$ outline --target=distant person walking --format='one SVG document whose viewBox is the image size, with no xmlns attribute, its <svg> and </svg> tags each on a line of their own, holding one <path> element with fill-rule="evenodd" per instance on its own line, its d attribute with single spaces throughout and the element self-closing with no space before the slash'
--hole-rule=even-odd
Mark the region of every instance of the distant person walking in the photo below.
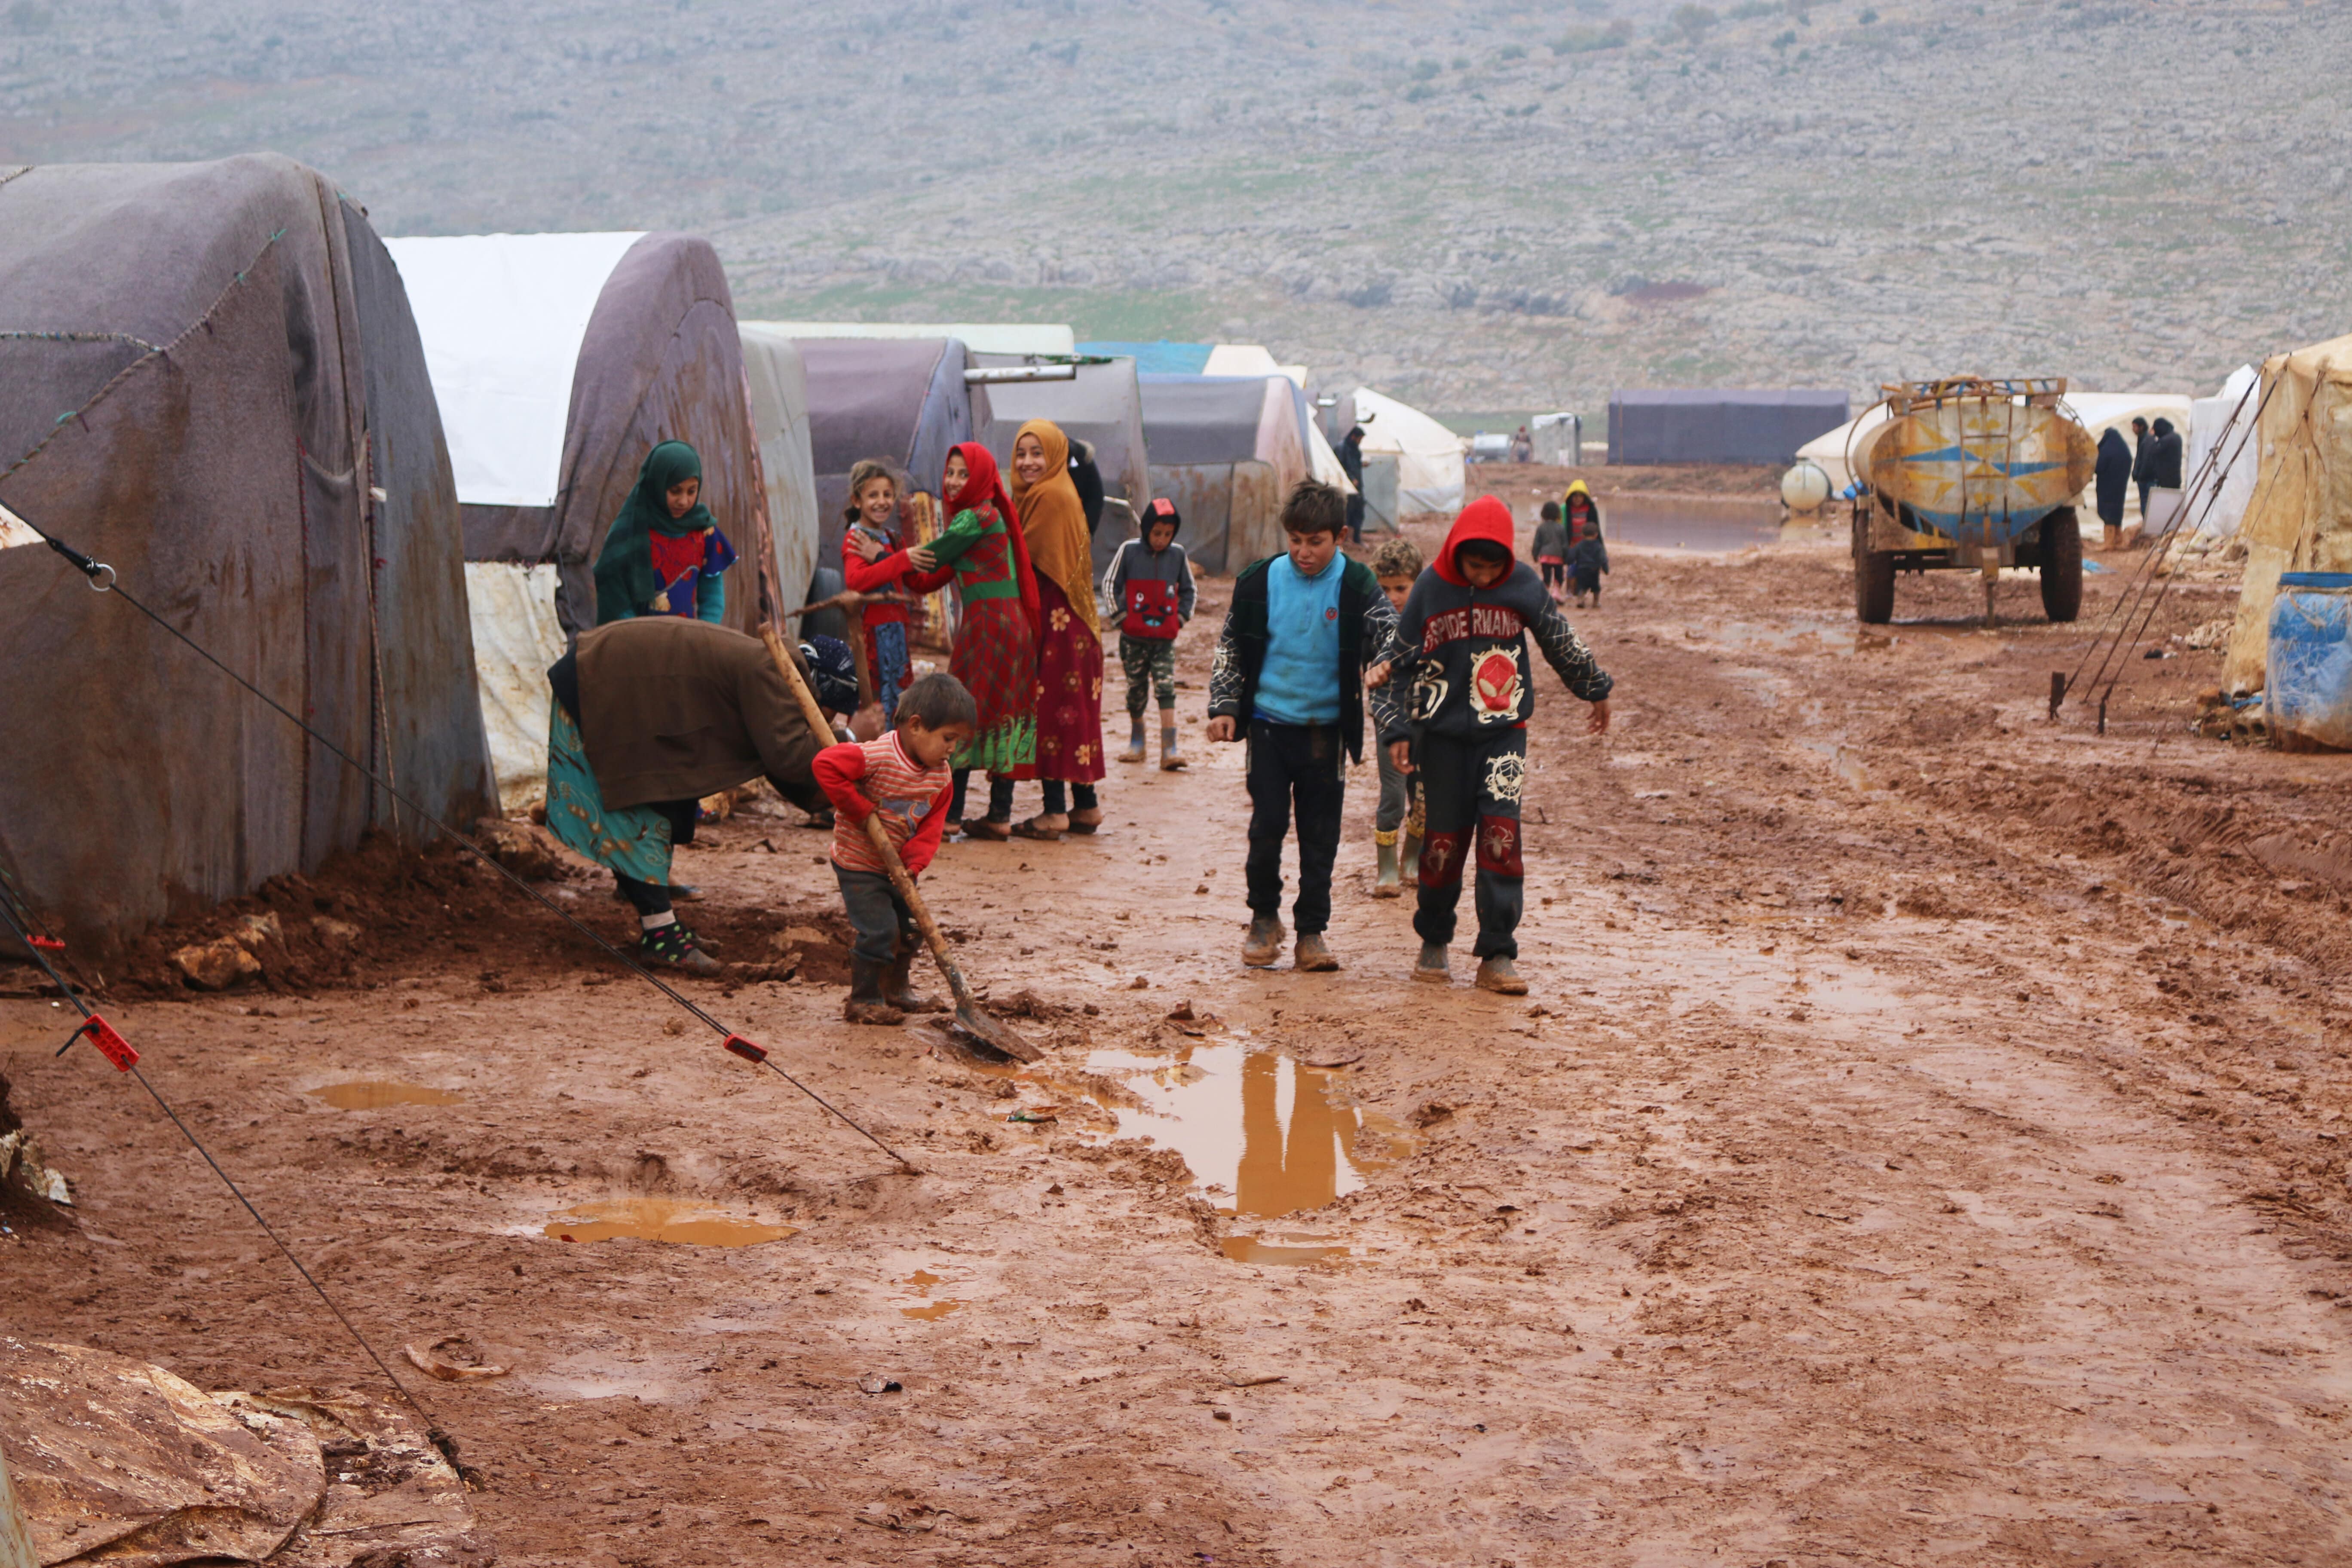
<svg viewBox="0 0 2352 1568">
<path fill-rule="evenodd" d="M 723 575 L 738 557 L 701 499 L 701 466 L 694 447 L 681 441 L 664 441 L 655 446 L 645 458 L 637 479 L 610 529 L 594 567 L 598 626 L 653 615 L 671 615 L 713 623 L 723 621 L 726 601 Z"/>
<path fill-rule="evenodd" d="M 1349 431 L 1337 453 L 1339 463 L 1352 488 L 1346 503 L 1346 528 L 1353 542 L 1361 543 L 1364 515 L 1362 441 L 1365 434 L 1360 425 L 1354 425 Z"/>
<path fill-rule="evenodd" d="M 2133 455 L 2119 431 L 2110 426 L 2100 437 L 2095 468 L 2095 508 L 2103 527 L 2103 548 L 2112 552 L 2121 544 L 2121 525 L 2133 468 Z"/>
<path fill-rule="evenodd" d="M 1057 425 L 1039 418 L 1022 425 L 1013 445 L 1012 493 L 1034 567 L 1040 607 L 1035 758 L 1036 774 L 1044 783 L 1044 812 L 1013 827 L 1014 837 L 1052 840 L 1067 832 L 1092 835 L 1103 819 L 1094 785 L 1106 773 L 1101 719 L 1104 662 L 1089 537 L 1083 504 L 1069 470 L 1069 443 Z"/>
<path fill-rule="evenodd" d="M 2134 458 L 2131 478 L 2137 487 L 2144 533 L 2146 530 L 2147 503 L 2154 457 L 2153 441 L 2147 419 L 2143 416 L 2135 416 L 2131 422 L 2134 444 Z"/>
<path fill-rule="evenodd" d="M 1510 460 L 1515 463 L 1526 464 L 1533 461 L 1533 445 L 1530 433 L 1527 426 L 1521 425 L 1512 438 L 1510 445 Z"/>
</svg>

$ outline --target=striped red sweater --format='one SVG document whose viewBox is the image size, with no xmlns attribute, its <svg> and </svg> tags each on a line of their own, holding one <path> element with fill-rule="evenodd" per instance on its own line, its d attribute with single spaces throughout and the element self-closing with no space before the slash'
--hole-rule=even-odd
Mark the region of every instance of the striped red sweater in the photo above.
<svg viewBox="0 0 2352 1568">
<path fill-rule="evenodd" d="M 881 874 L 885 869 L 866 832 L 865 818 L 880 808 L 887 837 L 911 877 L 926 869 L 942 839 L 946 812 L 952 794 L 952 773 L 946 765 L 924 770 L 904 751 L 896 730 L 872 742 L 839 743 L 819 752 L 813 764 L 815 778 L 836 810 L 833 863 L 845 869 Z"/>
</svg>

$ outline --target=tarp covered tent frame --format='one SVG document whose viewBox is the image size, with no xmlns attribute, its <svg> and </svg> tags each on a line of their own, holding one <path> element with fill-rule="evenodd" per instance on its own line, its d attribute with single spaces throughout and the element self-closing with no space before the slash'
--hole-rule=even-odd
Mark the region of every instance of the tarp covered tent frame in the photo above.
<svg viewBox="0 0 2352 1568">
<path fill-rule="evenodd" d="M 1150 492 L 1171 499 L 1184 520 L 1183 538 L 1190 559 L 1205 573 L 1228 574 L 1281 548 L 1280 509 L 1291 488 L 1312 472 L 1306 434 L 1308 421 L 1302 391 L 1285 375 L 1226 377 L 1147 374 L 1139 376 L 1145 438 L 1150 454 Z"/>
<path fill-rule="evenodd" d="M 1099 575 L 1122 541 L 1134 535 L 1136 521 L 1151 498 L 1140 389 L 1133 360 L 1116 357 L 1106 362 L 1076 363 L 1074 379 L 976 384 L 969 389 L 974 437 L 987 447 L 1009 474 L 1011 451 L 1021 424 L 1032 419 L 1050 419 L 1068 436 L 1091 444 L 1107 496 L 1126 501 L 1128 516 L 1107 515 L 1093 538 L 1094 568 Z M 1037 357 L 976 353 L 971 360 L 976 368 L 1010 368 L 1038 363 Z"/>
<path fill-rule="evenodd" d="M 499 235 L 395 239 L 388 243 L 409 287 L 444 412 L 465 520 L 466 556 L 481 696 L 504 808 L 511 811 L 543 798 L 549 696 L 543 674 L 569 637 L 597 624 L 593 564 L 649 449 L 663 439 L 686 440 L 702 459 L 702 498 L 745 563 L 728 575 L 728 623 L 749 631 L 761 616 L 761 577 L 777 573 L 730 292 L 714 249 L 699 236 L 659 231 L 641 234 Z"/>
<path fill-rule="evenodd" d="M 963 379 L 969 354 L 961 340 L 796 339 L 807 376 L 813 455 L 819 506 L 819 565 L 838 568 L 845 529 L 848 471 L 860 458 L 877 458 L 898 468 L 912 493 L 938 497 L 946 455 L 953 445 L 971 439 L 971 405 Z"/>
<path fill-rule="evenodd" d="M 1848 420 L 1850 401 L 1843 390 L 1795 389 L 1662 389 L 1618 391 L 1611 395 L 1608 415 L 1608 461 L 1612 465 L 1789 464 L 1807 442 Z"/>
<path fill-rule="evenodd" d="M 768 501 L 768 517 L 777 569 L 775 609 L 786 615 L 806 602 L 805 591 L 818 561 L 821 523 L 815 484 L 806 371 L 797 346 L 792 340 L 756 327 L 741 326 L 740 331 L 761 479 Z"/>
<path fill-rule="evenodd" d="M 2254 485 L 2238 531 L 2248 551 L 2240 603 L 2223 668 L 2223 688 L 2237 694 L 2260 689 L 2266 680 L 2269 619 L 2283 572 L 2352 572 L 2352 334 L 2265 360 L 2256 393 Z"/>
<path fill-rule="evenodd" d="M 491 805 L 488 763 L 473 689 L 457 498 L 422 351 L 396 273 L 362 213 L 310 168 L 259 154 L 194 164 L 37 166 L 0 184 L 0 504 L 115 567 L 120 582 L 185 634 L 441 820 L 467 823 Z M 14 676 L 0 688 L 0 837 L 25 897 L 54 926 L 100 952 L 147 922 L 249 892 L 273 875 L 310 870 L 374 826 L 421 841 L 429 827 L 121 600 L 97 593 L 47 549 L 0 549 L 0 658 Z"/>
<path fill-rule="evenodd" d="M 1465 503 L 1465 471 L 1461 438 L 1423 412 L 1369 387 L 1360 387 L 1353 395 L 1356 418 L 1366 433 L 1361 448 L 1369 463 L 1377 457 L 1393 459 L 1396 468 L 1396 507 L 1402 514 L 1457 512 Z M 1368 474 L 1367 510 L 1384 498 L 1385 486 L 1372 484 Z"/>
</svg>

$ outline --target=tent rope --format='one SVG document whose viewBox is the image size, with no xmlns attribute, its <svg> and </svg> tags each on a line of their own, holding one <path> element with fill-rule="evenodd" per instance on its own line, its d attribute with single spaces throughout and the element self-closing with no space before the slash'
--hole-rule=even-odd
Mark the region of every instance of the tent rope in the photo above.
<svg viewBox="0 0 2352 1568">
<path fill-rule="evenodd" d="M 115 581 L 115 569 L 76 550 L 29 521 L 25 524 L 88 579 L 94 590 L 119 597 L 335 756 L 382 788 L 392 798 L 574 930 L 727 1041 L 740 1038 L 733 1030 L 605 937 L 493 858 L 474 840 L 441 820 L 172 624 Z M 774 1068 L 777 1074 L 825 1111 L 866 1140 L 905 1171 L 919 1174 L 917 1166 L 856 1120 L 783 1068 Z"/>
</svg>

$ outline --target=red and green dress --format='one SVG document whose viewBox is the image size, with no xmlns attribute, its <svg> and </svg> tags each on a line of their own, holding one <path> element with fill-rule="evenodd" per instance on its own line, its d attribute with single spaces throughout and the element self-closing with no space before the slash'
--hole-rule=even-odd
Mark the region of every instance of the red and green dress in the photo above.
<svg viewBox="0 0 2352 1568">
<path fill-rule="evenodd" d="M 942 571 L 951 569 L 961 605 L 950 671 L 972 693 L 979 712 L 973 739 L 950 760 L 954 769 L 982 769 L 994 777 L 1027 780 L 1036 777 L 1038 669 L 1036 636 L 1024 602 L 1006 522 L 992 503 L 958 512 L 940 537 L 927 546 Z M 924 583 L 918 591 L 930 591 L 939 583 Z"/>
</svg>

